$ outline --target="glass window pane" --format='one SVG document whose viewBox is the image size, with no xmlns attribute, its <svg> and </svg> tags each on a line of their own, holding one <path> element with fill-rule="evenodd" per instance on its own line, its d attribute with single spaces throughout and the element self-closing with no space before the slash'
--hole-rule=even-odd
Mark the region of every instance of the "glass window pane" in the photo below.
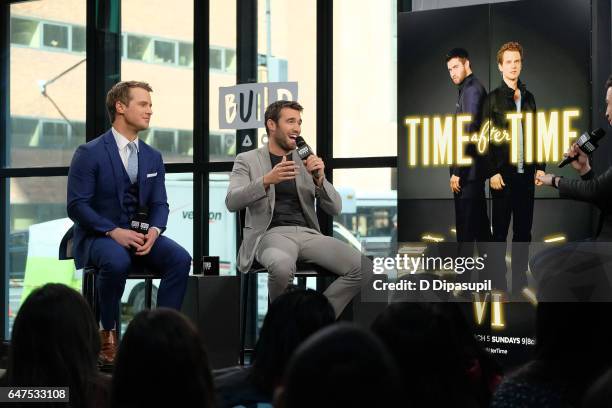
<svg viewBox="0 0 612 408">
<path fill-rule="evenodd" d="M 43 122 L 41 140 L 41 146 L 53 148 L 59 148 L 63 147 L 67 144 L 68 138 L 68 125 L 64 123 L 47 122 Z"/>
<path fill-rule="evenodd" d="M 333 62 L 333 93 L 334 97 L 333 112 L 334 119 L 333 128 L 333 151 L 335 157 L 393 156 L 397 155 L 396 82 L 396 67 L 397 63 L 396 38 L 397 0 L 388 0 L 373 2 L 369 0 L 338 0 L 333 2 Z"/>
<path fill-rule="evenodd" d="M 236 214 L 228 211 L 225 202 L 225 198 L 229 184 L 229 173 L 211 173 L 209 176 L 209 212 L 208 216 L 209 234 L 209 254 L 212 256 L 219 256 L 220 260 L 220 275 L 232 275 L 236 274 Z"/>
<path fill-rule="evenodd" d="M 69 129 L 77 123 L 84 123 L 86 114 L 86 68 L 85 55 L 71 51 L 69 29 L 76 29 L 77 33 L 73 37 L 74 46 L 79 47 L 79 30 L 84 30 L 86 22 L 86 2 L 79 0 L 64 2 L 46 1 L 19 2 L 10 4 L 12 45 L 10 49 L 10 93 L 8 97 L 11 122 L 5 145 L 0 146 L 0 150 L 8 153 L 8 167 L 69 166 L 75 147 L 85 142 L 85 132 L 74 132 Z M 53 21 L 58 23 L 38 23 L 31 20 Z M 33 119 L 37 121 L 41 125 L 34 125 Z"/>
<path fill-rule="evenodd" d="M 227 133 L 211 133 L 209 143 L 210 150 L 209 151 L 211 161 L 231 161 L 235 155 L 235 133 L 225 132 Z"/>
<path fill-rule="evenodd" d="M 151 43 L 151 39 L 146 37 L 132 35 L 128 35 L 128 41 L 127 58 L 133 59 L 147 61 L 150 53 L 149 48 Z"/>
<path fill-rule="evenodd" d="M 231 134 L 234 138 L 226 140 L 235 142 L 235 130 L 219 129 L 219 88 L 236 85 L 235 58 L 233 54 L 236 48 L 236 2 L 223 0 L 210 0 L 209 55 L 209 77 L 210 81 L 209 100 L 209 125 L 210 131 L 209 146 L 210 152 L 209 161 L 231 161 L 235 155 L 235 145 L 230 148 L 227 155 L 223 154 L 224 149 L 221 140 L 221 136 L 212 135 Z"/>
<path fill-rule="evenodd" d="M 63 283 L 80 291 L 81 285 L 80 276 L 76 274 L 73 261 L 58 261 L 58 250 L 61 239 L 72 223 L 66 216 L 66 177 L 28 177 L 10 179 L 9 184 L 10 205 L 8 210 L 9 226 L 8 252 L 9 256 L 9 332 L 11 331 L 13 322 L 21 304 L 32 290 L 49 282 Z"/>
<path fill-rule="evenodd" d="M 166 173 L 166 189 L 169 207 L 169 214 L 167 228 L 164 234 L 175 241 L 184 248 L 193 256 L 193 173 Z"/>
<path fill-rule="evenodd" d="M 81 142 L 85 137 L 86 128 L 84 122 L 73 122 L 72 125 L 71 131 L 70 144 L 71 146 L 76 148 Z"/>
<path fill-rule="evenodd" d="M 24 45 L 25 46 L 36 47 L 39 45 L 38 28 L 39 22 L 35 21 L 13 17 L 11 19 L 11 36 L 10 40 L 12 44 Z"/>
<path fill-rule="evenodd" d="M 258 69 L 258 82 L 270 82 L 293 81 L 298 82 L 298 100 L 304 108 L 303 115 L 302 136 L 316 153 L 316 63 L 317 59 L 316 38 L 317 34 L 316 25 L 317 2 L 313 0 L 258 0 L 258 53 L 261 57 Z M 259 133 L 259 146 L 266 135 L 265 128 L 260 128 Z M 299 47 L 294 46 L 297 38 L 299 38 Z"/>
<path fill-rule="evenodd" d="M 39 121 L 37 119 L 13 117 L 10 119 L 11 123 L 12 145 L 14 147 L 29 147 L 36 135 L 38 128 Z"/>
<path fill-rule="evenodd" d="M 68 49 L 68 27 L 44 23 L 43 26 L 43 46 L 64 49 Z"/>
<path fill-rule="evenodd" d="M 222 50 L 218 49 L 210 49 L 209 52 L 209 59 L 210 69 L 222 70 Z"/>
<path fill-rule="evenodd" d="M 193 44 L 181 43 L 179 45 L 179 65 L 189 67 L 193 67 Z"/>
<path fill-rule="evenodd" d="M 155 48 L 153 62 L 159 63 L 174 64 L 175 60 L 176 44 L 172 42 L 168 42 L 164 41 L 156 40 L 154 50 Z"/>
<path fill-rule="evenodd" d="M 178 153 L 182 155 L 186 155 L 193 156 L 193 131 L 179 130 L 178 133 Z"/>
<path fill-rule="evenodd" d="M 226 49 L 225 52 L 225 65 L 224 69 L 229 73 L 236 73 L 236 54 L 235 50 L 230 49 Z"/>
<path fill-rule="evenodd" d="M 73 26 L 72 29 L 72 51 L 77 52 L 86 52 L 86 32 L 85 27 Z"/>
<path fill-rule="evenodd" d="M 159 150 L 165 155 L 168 154 L 172 154 L 176 150 L 174 145 L 175 133 L 174 131 L 163 130 L 159 130 L 155 129 L 154 132 L 154 137 L 152 145 Z"/>
<path fill-rule="evenodd" d="M 209 153 L 211 158 L 211 162 L 215 157 L 218 161 L 222 155 L 222 135 L 220 134 L 215 134 L 211 133 L 209 136 L 209 149 L 210 147 Z"/>
<path fill-rule="evenodd" d="M 140 139 L 161 149 L 165 163 L 180 162 L 193 162 L 193 91 L 194 87 L 193 74 L 193 0 L 179 0 L 172 2 L 152 2 L 145 0 L 121 1 L 121 27 L 127 38 L 127 58 L 121 61 L 121 81 L 134 80 L 147 82 L 153 89 L 151 96 L 153 113 L 149 126 L 155 130 L 148 134 L 143 130 L 139 135 Z M 143 19 L 142 10 L 149 10 L 147 18 Z M 187 132 L 181 134 L 180 140 L 178 136 L 178 130 Z"/>
<path fill-rule="evenodd" d="M 356 169 L 342 169 L 334 170 L 333 178 L 335 187 L 342 196 L 343 204 L 342 213 L 334 218 L 334 237 L 356 247 L 360 247 L 367 255 L 386 256 L 394 254 L 395 249 L 394 244 L 397 240 L 397 210 L 396 169 L 384 168 L 364 169 L 358 168 Z"/>
</svg>

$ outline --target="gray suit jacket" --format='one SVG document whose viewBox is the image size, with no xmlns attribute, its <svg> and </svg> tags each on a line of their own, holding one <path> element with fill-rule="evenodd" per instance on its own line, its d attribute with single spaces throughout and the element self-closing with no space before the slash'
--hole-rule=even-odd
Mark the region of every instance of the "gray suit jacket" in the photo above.
<svg viewBox="0 0 612 408">
<path fill-rule="evenodd" d="M 225 201 L 227 207 L 232 213 L 246 208 L 245 224 L 243 228 L 243 239 L 238 256 L 238 269 L 242 272 L 248 272 L 251 268 L 260 239 L 267 230 L 271 222 L 275 203 L 275 186 L 271 184 L 267 192 L 264 188 L 262 177 L 272 169 L 269 151 L 267 145 L 258 149 L 239 154 L 235 160 Z M 295 150 L 293 150 L 293 159 L 299 167 L 299 173 L 296 178 L 296 184 L 299 200 L 307 222 L 311 228 L 320 231 L 315 211 L 315 197 L 325 212 L 331 215 L 337 215 L 341 212 L 342 202 L 340 196 L 331 183 L 325 179 L 321 188 L 316 186 L 311 175 L 306 169 Z"/>
</svg>

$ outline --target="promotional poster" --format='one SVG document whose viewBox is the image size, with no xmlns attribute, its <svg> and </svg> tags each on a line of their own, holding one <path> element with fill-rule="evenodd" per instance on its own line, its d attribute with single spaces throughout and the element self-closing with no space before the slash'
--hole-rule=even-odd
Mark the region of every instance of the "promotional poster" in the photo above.
<svg viewBox="0 0 612 408">
<path fill-rule="evenodd" d="M 460 300 L 478 339 L 503 365 L 514 366 L 530 358 L 535 344 L 535 307 L 538 301 L 594 301 L 593 290 L 580 292 L 570 287 L 610 287 L 605 272 L 601 272 L 601 286 L 590 282 L 566 282 L 570 289 L 545 289 L 548 251 L 571 241 L 589 240 L 600 215 L 586 203 L 558 198 L 557 191 L 537 179 L 547 173 L 575 178 L 572 166 L 559 167 L 568 149 L 583 136 L 597 141 L 602 137 L 592 132 L 599 126 L 592 118 L 592 6 L 589 2 L 565 1 L 515 2 L 406 13 L 400 13 L 398 20 L 398 210 L 399 216 L 398 253 L 455 259 L 455 265 L 422 269 L 438 277 L 442 273 L 449 281 L 480 283 L 485 290 L 470 285 L 456 286 L 448 300 Z M 458 272 L 456 261 L 466 257 L 477 265 L 468 273 Z M 534 267 L 542 257 L 544 266 L 536 271 Z M 597 301 L 609 301 L 608 294 L 601 294 Z"/>
</svg>

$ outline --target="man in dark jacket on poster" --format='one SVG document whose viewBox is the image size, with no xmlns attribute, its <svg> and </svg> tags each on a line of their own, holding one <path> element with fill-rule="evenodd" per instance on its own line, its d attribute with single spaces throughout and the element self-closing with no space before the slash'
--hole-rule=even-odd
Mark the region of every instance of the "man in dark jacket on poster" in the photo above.
<svg viewBox="0 0 612 408">
<path fill-rule="evenodd" d="M 535 177 L 544 175 L 545 164 L 540 163 L 530 163 L 525 156 L 525 141 L 523 136 L 526 124 L 524 120 L 519 121 L 516 164 L 510 160 L 510 143 L 506 140 L 497 140 L 496 135 L 510 132 L 509 122 L 506 117 L 507 113 L 536 112 L 536 103 L 533 95 L 520 80 L 523 56 L 523 48 L 518 42 L 508 42 L 500 47 L 497 53 L 498 67 L 502 75 L 502 84 L 490 93 L 484 103 L 483 126 L 482 131 L 487 131 L 489 138 L 489 171 L 492 202 L 492 229 L 494 242 L 505 243 L 511 218 L 513 222 L 512 251 L 512 292 L 517 295 L 527 284 L 526 274 L 533 219 L 535 185 L 543 184 Z M 493 263 L 495 267 L 495 285 L 499 289 L 505 289 L 505 245 L 495 250 Z"/>
<path fill-rule="evenodd" d="M 450 166 L 450 187 L 454 198 L 457 240 L 460 244 L 460 252 L 466 256 L 473 256 L 473 242 L 486 242 L 491 240 L 491 236 L 485 196 L 485 181 L 487 177 L 487 168 L 486 157 L 477 154 L 475 146 L 469 143 L 466 147 L 466 156 L 470 156 L 472 163 L 468 166 Z M 480 128 L 482 119 L 482 107 L 487 94 L 485 89 L 472 72 L 471 63 L 468 52 L 462 48 L 454 48 L 446 56 L 446 61 L 449 74 L 452 81 L 458 88 L 458 97 L 456 105 L 456 114 L 470 114 L 472 118 L 471 122 L 466 126 L 465 133 L 470 135 L 477 132 Z M 483 248 L 479 245 L 479 253 L 484 252 Z"/>
</svg>

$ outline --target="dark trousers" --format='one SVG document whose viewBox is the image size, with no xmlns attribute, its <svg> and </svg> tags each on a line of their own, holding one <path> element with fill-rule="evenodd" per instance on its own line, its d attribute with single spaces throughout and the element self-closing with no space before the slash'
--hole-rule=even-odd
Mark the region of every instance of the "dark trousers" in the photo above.
<svg viewBox="0 0 612 408">
<path fill-rule="evenodd" d="M 493 238 L 495 242 L 506 242 L 509 227 L 511 218 L 513 227 L 511 268 L 512 272 L 512 286 L 513 292 L 519 291 L 528 283 L 526 274 L 529 252 L 529 242 L 531 242 L 531 232 L 533 220 L 534 200 L 534 177 L 532 172 L 526 173 L 514 173 L 504 176 L 505 187 L 501 190 L 491 190 L 492 202 L 492 216 Z M 500 269 L 494 273 L 504 276 L 506 271 L 505 258 L 505 245 L 497 249 L 495 267 Z"/>
<path fill-rule="evenodd" d="M 134 262 L 141 262 L 150 269 L 160 274 L 161 281 L 157 297 L 157 306 L 180 309 L 185 292 L 191 263 L 191 257 L 187 251 L 171 239 L 162 235 L 157 238 L 149 254 L 142 256 L 136 256 L 129 250 L 121 246 L 110 237 L 99 237 L 92 243 L 90 251 L 90 263 L 98 269 L 96 285 L 97 285 L 100 311 L 100 318 L 103 329 L 108 330 L 115 328 L 115 319 L 118 314 L 120 301 L 124 290 L 127 276 Z"/>
<path fill-rule="evenodd" d="M 457 255 L 460 257 L 470 257 L 474 256 L 474 249 L 477 248 L 478 256 L 486 256 L 489 251 L 489 242 L 492 240 L 491 229 L 487 212 L 487 205 L 484 186 L 484 180 L 479 180 L 462 184 L 460 193 L 454 193 L 455 218 L 457 245 Z M 458 276 L 458 280 L 467 282 L 473 279 L 469 273 L 465 273 Z M 485 271 L 483 279 L 487 276 Z"/>
<path fill-rule="evenodd" d="M 454 194 L 455 216 L 456 221 L 457 241 L 461 243 L 484 242 L 491 241 L 491 233 L 485 196 L 484 181 L 473 181 L 461 186 L 461 191 Z"/>
</svg>

